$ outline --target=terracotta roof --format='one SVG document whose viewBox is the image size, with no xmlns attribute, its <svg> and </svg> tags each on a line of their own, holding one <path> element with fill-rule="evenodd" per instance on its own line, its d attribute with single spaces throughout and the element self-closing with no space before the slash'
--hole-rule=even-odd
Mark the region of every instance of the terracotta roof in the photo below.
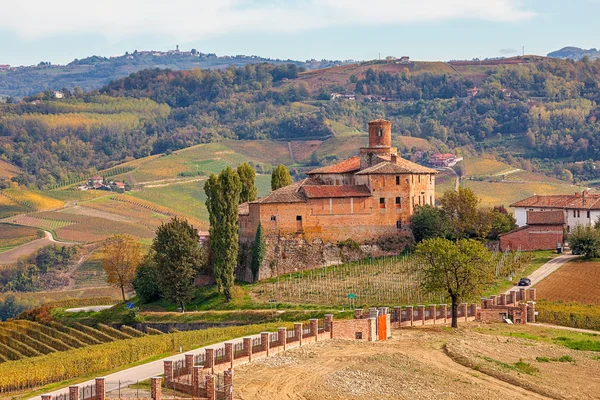
<svg viewBox="0 0 600 400">
<path fill-rule="evenodd" d="M 304 186 L 303 189 L 307 198 L 331 198 L 354 197 L 369 197 L 372 195 L 366 185 L 346 186 L 320 185 L 318 186 Z"/>
<path fill-rule="evenodd" d="M 373 166 L 357 172 L 357 175 L 378 174 L 390 174 L 413 173 L 421 173 L 436 174 L 437 171 L 398 157 L 395 163 L 388 161 L 384 161 Z"/>
<path fill-rule="evenodd" d="M 241 215 L 249 215 L 249 204 L 248 202 L 244 202 L 238 206 L 238 214 Z"/>
<path fill-rule="evenodd" d="M 316 174 L 339 173 L 348 173 L 360 170 L 360 156 L 355 156 L 350 158 L 334 164 L 327 166 L 314 169 L 308 172 L 308 175 Z"/>
<path fill-rule="evenodd" d="M 554 210 L 550 211 L 527 211 L 527 225 L 563 225 L 565 222 L 565 216 L 563 210 Z"/>
<path fill-rule="evenodd" d="M 302 186 L 309 183 L 315 184 L 319 184 L 319 182 L 311 178 L 307 178 L 300 181 L 273 191 L 266 196 L 251 203 L 260 203 L 264 204 L 273 203 L 300 203 L 306 201 L 306 197 L 303 190 L 301 190 Z"/>
<path fill-rule="evenodd" d="M 546 196 L 536 195 L 530 197 L 519 201 L 510 205 L 512 207 L 524 207 L 547 208 L 576 209 L 600 209 L 600 195 L 596 194 L 586 194 L 583 196 L 578 193 L 571 195 L 550 195 Z"/>
</svg>

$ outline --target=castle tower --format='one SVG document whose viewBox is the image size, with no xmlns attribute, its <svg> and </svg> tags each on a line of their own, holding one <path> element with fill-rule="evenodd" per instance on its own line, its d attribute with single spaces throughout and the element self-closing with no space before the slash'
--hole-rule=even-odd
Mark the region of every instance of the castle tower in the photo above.
<svg viewBox="0 0 600 400">
<path fill-rule="evenodd" d="M 369 122 L 369 147 L 360 149 L 360 156 L 361 162 L 360 166 L 361 170 L 372 166 L 377 163 L 377 156 L 389 157 L 393 154 L 397 154 L 397 149 L 391 146 L 391 122 L 383 119 L 378 119 Z"/>
</svg>

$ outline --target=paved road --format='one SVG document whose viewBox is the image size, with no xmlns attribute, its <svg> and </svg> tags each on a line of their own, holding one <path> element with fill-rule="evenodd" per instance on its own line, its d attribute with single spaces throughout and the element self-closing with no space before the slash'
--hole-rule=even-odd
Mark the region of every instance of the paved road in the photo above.
<svg viewBox="0 0 600 400">
<path fill-rule="evenodd" d="M 575 258 L 580 257 L 575 255 L 561 255 L 549 261 L 543 265 L 535 271 L 528 277 L 531 281 L 531 287 L 538 283 L 555 271 L 567 262 Z M 507 295 L 513 290 L 518 291 L 520 286 L 515 286 L 505 292 Z"/>
<path fill-rule="evenodd" d="M 73 313 L 80 312 L 96 312 L 112 308 L 115 305 L 98 305 L 94 306 L 88 306 L 84 307 L 74 308 L 65 309 L 64 312 L 69 312 Z"/>
<path fill-rule="evenodd" d="M 106 392 L 118 390 L 119 382 L 122 388 L 150 378 L 156 376 L 163 374 L 163 361 L 170 360 L 179 360 L 184 359 L 184 354 L 198 354 L 204 352 L 205 349 L 223 347 L 224 343 L 228 342 L 237 343 L 242 342 L 244 338 L 239 338 L 199 348 L 186 352 L 134 367 L 117 372 L 109 375 L 105 375 Z M 52 396 L 56 396 L 62 394 L 68 394 L 68 387 L 47 393 Z M 76 384 L 82 386 L 93 384 L 95 380 L 90 380 Z M 41 396 L 31 397 L 31 400 L 41 400 Z M 260 333 L 256 335 L 249 335 L 244 337 L 260 337 Z"/>
<path fill-rule="evenodd" d="M 38 249 L 49 245 L 52 243 L 58 243 L 66 245 L 69 245 L 73 243 L 67 243 L 57 242 L 53 237 L 51 233 L 47 231 L 44 231 L 45 235 L 43 238 L 37 239 L 32 241 L 16 247 L 10 250 L 0 253 L 0 265 L 11 264 L 16 262 L 20 257 L 28 255 L 32 253 Z"/>
<path fill-rule="evenodd" d="M 573 332 L 586 333 L 596 334 L 596 335 L 600 334 L 600 331 L 591 330 L 578 328 L 568 327 L 564 326 L 556 325 L 541 323 L 529 323 L 526 325 L 530 325 L 540 327 L 555 329 L 573 331 Z"/>
</svg>

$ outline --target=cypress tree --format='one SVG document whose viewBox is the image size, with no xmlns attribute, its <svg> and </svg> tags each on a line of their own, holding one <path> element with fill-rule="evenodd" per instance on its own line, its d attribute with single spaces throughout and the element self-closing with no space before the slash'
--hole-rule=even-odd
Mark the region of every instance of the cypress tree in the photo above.
<svg viewBox="0 0 600 400">
<path fill-rule="evenodd" d="M 266 245 L 263 232 L 262 225 L 259 223 L 256 234 L 255 239 L 253 246 L 251 268 L 254 280 L 257 280 L 260 267 L 264 259 L 266 252 Z"/>
<path fill-rule="evenodd" d="M 238 207 L 242 184 L 238 175 L 231 167 L 227 167 L 218 177 L 213 174 L 205 184 L 205 191 L 207 196 L 206 205 L 209 213 L 210 229 L 210 244 L 213 257 L 213 275 L 219 289 L 224 293 L 227 300 L 231 300 L 231 291 L 234 281 L 234 272 L 237 262 L 239 249 L 238 232 Z"/>
<path fill-rule="evenodd" d="M 272 190 L 276 190 L 283 187 L 290 185 L 293 183 L 290 173 L 288 169 L 284 164 L 280 164 L 273 170 L 271 180 L 271 186 Z"/>
<path fill-rule="evenodd" d="M 240 204 L 246 202 L 255 201 L 257 198 L 257 188 L 255 183 L 256 175 L 254 168 L 248 163 L 242 163 L 237 168 L 237 172 L 241 181 L 241 191 L 239 200 Z"/>
</svg>

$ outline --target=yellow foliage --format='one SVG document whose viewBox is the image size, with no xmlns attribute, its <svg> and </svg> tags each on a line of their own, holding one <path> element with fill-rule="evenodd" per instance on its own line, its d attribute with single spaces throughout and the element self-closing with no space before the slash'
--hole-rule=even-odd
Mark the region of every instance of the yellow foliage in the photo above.
<svg viewBox="0 0 600 400">
<path fill-rule="evenodd" d="M 23 205 L 37 211 L 56 209 L 64 206 L 64 202 L 59 200 L 42 195 L 41 193 L 30 190 L 18 188 L 11 188 L 3 191 L 2 193 L 11 200 L 21 205 Z"/>
</svg>

